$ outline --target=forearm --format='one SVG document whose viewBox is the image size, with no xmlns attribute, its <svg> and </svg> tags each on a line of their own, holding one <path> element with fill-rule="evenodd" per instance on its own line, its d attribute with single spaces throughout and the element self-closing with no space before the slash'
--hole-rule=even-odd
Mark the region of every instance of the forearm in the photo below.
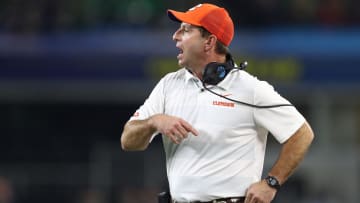
<svg viewBox="0 0 360 203">
<path fill-rule="evenodd" d="M 314 137 L 314 135 L 309 125 L 306 121 L 301 128 L 288 140 L 284 143 L 282 148 L 278 159 L 271 170 L 270 169 L 269 175 L 274 176 L 279 180 L 280 184 L 283 184 L 288 178 L 292 174 L 303 159 Z"/>
<path fill-rule="evenodd" d="M 151 137 L 156 130 L 151 124 L 150 120 L 148 119 L 144 119 L 146 120 L 135 120 L 127 122 L 124 128 L 123 132 L 121 136 L 121 143 L 122 149 L 128 151 L 132 151 L 145 150 L 149 144 Z"/>
</svg>

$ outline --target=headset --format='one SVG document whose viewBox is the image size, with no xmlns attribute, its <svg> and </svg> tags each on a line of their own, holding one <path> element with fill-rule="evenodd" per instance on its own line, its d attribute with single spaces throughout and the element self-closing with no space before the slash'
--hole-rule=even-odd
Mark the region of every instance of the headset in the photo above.
<svg viewBox="0 0 360 203">
<path fill-rule="evenodd" d="M 233 59 L 231 55 L 227 53 L 226 58 L 226 62 L 224 63 L 212 62 L 206 65 L 202 77 L 202 81 L 203 89 L 204 89 L 211 93 L 228 100 L 239 104 L 245 105 L 250 107 L 263 109 L 268 108 L 274 108 L 288 106 L 294 106 L 291 104 L 284 104 L 266 105 L 262 106 L 248 103 L 233 99 L 230 98 L 217 93 L 208 88 L 207 85 L 211 85 L 215 86 L 224 79 L 231 70 L 235 69 L 240 70 L 244 70 L 247 66 L 248 65 L 247 61 L 240 63 L 239 67 L 236 67 Z"/>
</svg>

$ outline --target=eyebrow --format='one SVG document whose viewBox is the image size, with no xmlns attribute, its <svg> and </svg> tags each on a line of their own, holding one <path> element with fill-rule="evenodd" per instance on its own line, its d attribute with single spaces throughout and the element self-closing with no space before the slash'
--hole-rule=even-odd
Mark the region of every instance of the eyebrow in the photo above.
<svg viewBox="0 0 360 203">
<path fill-rule="evenodd" d="M 181 23 L 181 27 L 180 25 L 181 28 L 185 28 L 192 29 L 197 27 L 187 23 Z"/>
<path fill-rule="evenodd" d="M 192 25 L 188 23 L 181 23 L 180 27 L 181 29 L 185 29 L 185 28 L 190 30 L 197 29 L 198 27 L 198 29 L 201 27 L 194 25 Z"/>
</svg>

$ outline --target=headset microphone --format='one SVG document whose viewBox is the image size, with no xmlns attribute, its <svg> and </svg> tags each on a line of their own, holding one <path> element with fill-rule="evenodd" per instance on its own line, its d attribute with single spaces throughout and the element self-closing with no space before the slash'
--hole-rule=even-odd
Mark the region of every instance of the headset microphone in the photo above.
<svg viewBox="0 0 360 203">
<path fill-rule="evenodd" d="M 246 66 L 247 68 L 248 63 L 249 62 L 245 61 L 241 63 L 240 62 L 239 69 L 241 70 L 245 70 Z"/>
</svg>

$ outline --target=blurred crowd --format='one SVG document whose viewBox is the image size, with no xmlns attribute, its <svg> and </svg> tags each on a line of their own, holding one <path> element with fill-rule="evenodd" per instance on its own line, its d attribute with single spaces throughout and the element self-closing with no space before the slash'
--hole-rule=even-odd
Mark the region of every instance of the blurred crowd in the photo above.
<svg viewBox="0 0 360 203">
<path fill-rule="evenodd" d="M 180 10 L 184 10 L 203 1 L 192 0 L 188 1 L 135 0 L 111 0 L 103 1 L 99 0 L 85 1 L 55 0 L 30 0 L 26 1 L 18 0 L 2 0 L 0 3 L 0 31 L 5 32 L 19 33 L 38 32 L 47 32 L 90 29 L 122 28 L 127 27 L 163 28 L 167 26 L 168 22 L 166 18 L 165 12 L 167 8 L 172 8 Z M 357 12 L 360 5 L 359 1 L 353 0 L 264 0 L 242 1 L 220 1 L 210 0 L 205 2 L 214 3 L 229 9 L 232 16 L 235 20 L 237 27 L 248 27 L 253 28 L 271 26 L 355 26 L 360 24 L 360 14 Z"/>
<path fill-rule="evenodd" d="M 5 177 L 0 176 L 0 203 L 13 203 L 14 193 L 11 181 L 9 180 Z"/>
</svg>

